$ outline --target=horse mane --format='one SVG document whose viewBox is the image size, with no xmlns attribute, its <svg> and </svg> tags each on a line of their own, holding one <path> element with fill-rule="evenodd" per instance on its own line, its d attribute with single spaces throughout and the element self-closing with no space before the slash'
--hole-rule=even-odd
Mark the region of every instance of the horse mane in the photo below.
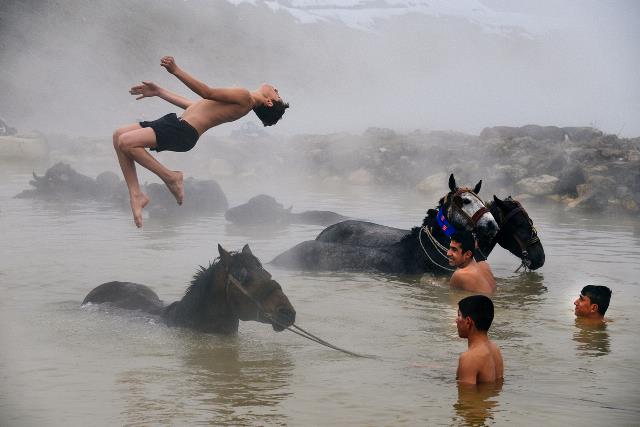
<svg viewBox="0 0 640 427">
<path fill-rule="evenodd" d="M 438 206 L 434 209 L 428 209 L 427 214 L 423 219 L 421 226 L 413 227 L 410 232 L 401 239 L 401 242 L 404 242 L 409 239 L 414 239 L 418 237 L 418 233 L 420 232 L 421 228 L 431 224 L 435 221 L 436 216 L 438 209 L 442 204 L 444 198 L 441 198 Z"/>
<path fill-rule="evenodd" d="M 209 262 L 208 267 L 199 266 L 190 283 L 185 291 L 183 298 L 198 298 L 203 297 L 207 290 L 209 285 L 213 282 L 213 277 L 221 260 L 218 256 L 213 262 Z"/>
<path fill-rule="evenodd" d="M 213 281 L 213 277 L 217 271 L 217 269 L 222 259 L 218 257 L 212 262 L 210 262 L 208 267 L 199 266 L 199 268 L 194 275 L 189 285 L 185 291 L 184 297 L 202 297 L 204 293 L 208 290 L 208 288 Z M 228 253 L 233 257 L 241 255 L 241 252 L 237 251 L 232 251 Z M 262 267 L 262 265 L 257 258 L 253 257 L 258 267 Z"/>
</svg>

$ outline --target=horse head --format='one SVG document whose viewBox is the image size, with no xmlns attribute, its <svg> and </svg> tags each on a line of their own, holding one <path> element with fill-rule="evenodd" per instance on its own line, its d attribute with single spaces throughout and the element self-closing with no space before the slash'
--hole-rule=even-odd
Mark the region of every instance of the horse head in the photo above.
<svg viewBox="0 0 640 427">
<path fill-rule="evenodd" d="M 241 252 L 228 252 L 218 244 L 221 265 L 226 274 L 225 289 L 225 295 L 227 302 L 233 311 L 240 320 L 252 320 L 264 323 L 271 324 L 275 331 L 281 331 L 292 325 L 295 320 L 296 312 L 278 282 L 272 279 L 271 274 L 263 268 L 261 263 L 252 253 L 248 245 L 244 246 Z"/>
<path fill-rule="evenodd" d="M 545 255 L 544 250 L 533 223 L 528 214 L 519 202 L 513 199 L 509 196 L 503 200 L 494 195 L 493 201 L 487 204 L 490 208 L 492 213 L 499 223 L 500 229 L 496 236 L 496 240 L 499 245 L 521 259 L 523 263 L 528 269 L 535 270 L 543 266 L 545 261 Z"/>
<path fill-rule="evenodd" d="M 439 211 L 444 213 L 449 222 L 458 226 L 466 229 L 475 233 L 481 250 L 495 237 L 499 229 L 498 225 L 493 215 L 478 196 L 482 183 L 481 179 L 473 189 L 465 187 L 458 187 L 452 173 L 449 178 L 449 185 L 450 191 L 440 202 Z"/>
</svg>

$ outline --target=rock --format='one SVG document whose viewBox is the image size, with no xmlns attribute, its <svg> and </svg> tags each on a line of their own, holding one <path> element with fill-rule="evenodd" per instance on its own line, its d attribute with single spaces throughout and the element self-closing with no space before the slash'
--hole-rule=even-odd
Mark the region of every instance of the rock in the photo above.
<svg viewBox="0 0 640 427">
<path fill-rule="evenodd" d="M 577 186 L 586 182 L 586 177 L 582 166 L 578 163 L 574 163 L 564 168 L 559 177 L 555 187 L 554 192 L 563 195 L 570 195 L 576 198 L 577 194 Z"/>
<path fill-rule="evenodd" d="M 614 180 L 608 177 L 598 175 L 594 175 L 589 177 L 586 183 L 577 186 L 577 191 L 578 197 L 568 203 L 568 207 L 590 210 L 603 210 L 608 208 L 611 203 L 615 201 L 615 190 L 616 184 Z"/>
<path fill-rule="evenodd" d="M 552 194 L 558 181 L 558 178 L 550 175 L 540 175 L 533 177 L 525 178 L 517 182 L 517 187 L 524 192 L 536 196 L 540 196 Z"/>
<path fill-rule="evenodd" d="M 565 138 L 565 131 L 561 128 L 554 126 L 525 125 L 527 126 L 519 127 L 498 126 L 483 129 L 479 137 L 484 140 L 491 139 L 504 139 L 506 140 L 521 137 L 529 137 L 536 140 L 542 140 L 563 141 Z"/>
<path fill-rule="evenodd" d="M 566 134 L 571 141 L 580 142 L 587 142 L 592 140 L 603 136 L 603 134 L 600 130 L 589 127 L 563 127 L 562 129 Z"/>
<path fill-rule="evenodd" d="M 429 176 L 421 181 L 416 187 L 417 190 L 424 193 L 433 194 L 444 194 L 449 191 L 448 186 L 448 179 L 449 175 L 446 173 L 440 173 Z"/>
<path fill-rule="evenodd" d="M 624 209 L 630 213 L 636 214 L 640 212 L 640 207 L 639 203 L 629 196 L 624 198 L 621 201 L 621 205 Z"/>
</svg>

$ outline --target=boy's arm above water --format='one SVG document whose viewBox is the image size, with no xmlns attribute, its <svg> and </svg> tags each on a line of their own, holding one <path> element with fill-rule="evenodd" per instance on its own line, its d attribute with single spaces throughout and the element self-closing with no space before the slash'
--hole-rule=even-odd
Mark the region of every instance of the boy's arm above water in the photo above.
<svg viewBox="0 0 640 427">
<path fill-rule="evenodd" d="M 460 354 L 458 369 L 456 377 L 459 383 L 473 384 L 477 384 L 477 376 L 478 374 L 477 363 L 475 359 L 472 355 L 467 352 Z"/>
<path fill-rule="evenodd" d="M 147 97 L 157 96 L 172 104 L 184 109 L 188 108 L 193 102 L 192 100 L 178 95 L 163 88 L 150 81 L 143 81 L 141 85 L 135 86 L 130 89 L 130 94 L 135 95 L 140 95 L 135 99 L 138 100 Z"/>
<path fill-rule="evenodd" d="M 231 104 L 238 104 L 244 106 L 250 107 L 253 102 L 249 90 L 242 88 L 213 88 L 198 80 L 177 66 L 173 57 L 166 56 L 161 59 L 161 64 L 167 71 L 175 76 L 194 92 L 203 98 L 219 102 Z"/>
</svg>

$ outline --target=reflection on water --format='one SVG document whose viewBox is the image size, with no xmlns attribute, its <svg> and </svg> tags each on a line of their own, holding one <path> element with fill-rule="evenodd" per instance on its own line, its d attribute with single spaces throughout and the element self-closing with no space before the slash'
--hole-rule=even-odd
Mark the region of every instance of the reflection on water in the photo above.
<svg viewBox="0 0 640 427">
<path fill-rule="evenodd" d="M 288 387 L 293 365 L 288 354 L 279 349 L 269 348 L 260 353 L 261 343 L 241 343 L 237 337 L 217 337 L 180 330 L 174 334 L 172 345 L 183 346 L 184 353 L 180 354 L 183 364 L 170 369 L 160 366 L 126 370 L 119 375 L 118 382 L 122 390 L 125 409 L 122 414 L 124 425 L 167 423 L 176 425 L 199 423 L 211 425 L 255 425 L 257 421 L 269 425 L 287 425 L 286 416 L 273 408 L 291 394 Z M 256 348 L 245 349 L 241 346 L 254 344 Z"/>
<path fill-rule="evenodd" d="M 576 348 L 578 356 L 586 356 L 599 357 L 610 353 L 610 339 L 607 330 L 607 322 L 595 322 L 580 318 L 576 318 L 575 323 L 576 329 L 573 334 L 573 340 L 576 344 Z"/>
<path fill-rule="evenodd" d="M 499 407 L 498 397 L 502 389 L 503 380 L 493 383 L 481 383 L 476 385 L 464 384 L 458 383 L 458 400 L 453 406 L 458 419 L 453 419 L 459 424 L 470 426 L 485 426 L 488 420 L 492 420 Z"/>
</svg>

